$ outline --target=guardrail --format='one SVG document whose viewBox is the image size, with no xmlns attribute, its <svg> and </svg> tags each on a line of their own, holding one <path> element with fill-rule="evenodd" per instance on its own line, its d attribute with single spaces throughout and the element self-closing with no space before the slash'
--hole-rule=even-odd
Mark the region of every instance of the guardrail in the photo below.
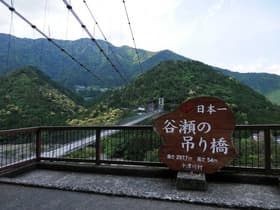
<svg viewBox="0 0 280 210">
<path fill-rule="evenodd" d="M 280 125 L 239 125 L 235 127 L 233 137 L 233 141 L 236 149 L 238 153 L 231 165 L 237 167 L 241 168 L 254 169 L 259 169 L 264 170 L 268 172 L 273 171 L 280 171 Z"/>
<path fill-rule="evenodd" d="M 23 128 L 19 129 L 7 130 L 0 131 L 0 171 L 10 168 L 14 168 L 27 163 L 35 160 L 36 158 L 37 149 L 40 147 L 37 140 L 39 139 L 39 132 L 40 128 L 35 127 L 33 128 Z"/>
<path fill-rule="evenodd" d="M 87 162 L 91 162 L 95 164 L 123 164 L 136 165 L 159 166 L 165 166 L 158 160 L 158 149 L 162 142 L 159 136 L 153 130 L 152 126 L 97 126 L 93 127 L 40 127 L 19 129 L 0 131 L 0 172 L 10 168 L 14 168 L 32 161 L 39 161 L 43 160 L 56 161 Z M 280 174 L 280 125 L 237 125 L 234 132 L 233 139 L 237 154 L 230 166 L 227 167 L 228 169 L 261 171 L 267 173 L 275 173 Z"/>
</svg>

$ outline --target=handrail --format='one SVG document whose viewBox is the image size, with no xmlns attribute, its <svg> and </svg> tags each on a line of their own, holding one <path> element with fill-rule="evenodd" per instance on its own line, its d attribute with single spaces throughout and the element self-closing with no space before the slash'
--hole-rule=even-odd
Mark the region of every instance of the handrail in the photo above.
<svg viewBox="0 0 280 210">
<path fill-rule="evenodd" d="M 112 129 L 112 130 L 121 128 L 122 129 L 132 129 L 136 128 L 147 129 L 151 129 L 154 127 L 151 125 L 133 125 L 129 126 L 117 125 L 106 125 L 102 126 L 40 126 L 32 127 L 18 128 L 12 129 L 0 130 L 0 134 L 12 134 L 20 132 L 33 132 L 42 129 L 47 130 L 45 129 L 55 130 L 66 129 L 64 130 L 71 129 L 79 130 L 98 129 Z M 280 130 L 280 124 L 252 124 L 248 125 L 238 124 L 236 126 L 235 124 L 235 129 L 239 130 L 242 129 L 254 129 L 256 130 L 270 128 L 279 128 Z"/>
<path fill-rule="evenodd" d="M 12 134 L 10 135 L 23 132 L 35 132 L 39 130 L 41 128 L 39 127 L 27 127 L 25 128 L 10 129 L 8 130 L 0 130 L 0 135 L 3 134 L 1 135 L 6 134 Z"/>
<path fill-rule="evenodd" d="M 104 149 L 105 143 L 110 144 L 107 149 L 113 146 L 123 148 L 122 147 L 125 140 L 138 138 L 146 141 L 138 144 L 135 149 L 141 150 L 145 144 L 150 144 L 155 148 L 157 147 L 153 135 L 160 138 L 154 134 L 152 125 L 134 125 L 130 126 L 112 125 L 110 126 L 43 126 L 5 130 L 0 130 L 0 172 L 7 164 L 11 165 L 30 159 L 38 161 L 45 160 L 54 160 L 71 161 L 75 159 L 80 161 L 91 162 L 98 164 L 104 163 L 135 164 L 135 162 L 145 165 L 153 165 L 160 162 L 152 162 L 148 160 L 139 159 L 135 160 L 131 159 L 116 159 L 106 156 Z M 243 168 L 263 170 L 267 172 L 271 172 L 276 169 L 280 172 L 280 124 L 258 124 L 256 125 L 236 125 L 234 135 L 235 143 L 240 146 L 239 150 L 246 154 L 246 159 L 242 163 L 242 159 L 237 159 L 236 164 L 232 166 L 241 170 Z M 94 150 L 90 159 L 86 159 L 83 155 L 76 157 L 66 156 L 80 150 L 81 150 L 93 144 Z M 26 152 L 20 160 L 18 152 L 26 149 Z M 247 158 L 247 156 L 255 155 L 257 159 Z M 13 161 L 6 157 L 9 153 Z M 245 165 L 251 161 L 257 161 L 254 163 Z M 8 150 L 16 150 L 12 154 Z M 103 139 L 111 139 L 107 142 Z M 132 145 L 126 145 L 126 149 Z M 5 157 L 7 160 L 1 159 Z M 32 150 L 27 148 L 28 147 L 32 148 Z"/>
</svg>

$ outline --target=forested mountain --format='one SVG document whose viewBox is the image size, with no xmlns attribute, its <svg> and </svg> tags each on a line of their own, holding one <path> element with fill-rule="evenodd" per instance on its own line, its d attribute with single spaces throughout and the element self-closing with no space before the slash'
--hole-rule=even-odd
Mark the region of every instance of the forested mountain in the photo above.
<svg viewBox="0 0 280 210">
<path fill-rule="evenodd" d="M 200 62 L 193 61 L 189 62 L 177 61 L 162 62 L 151 70 L 140 76 L 133 82 L 124 88 L 112 91 L 108 91 L 99 101 L 114 107 L 132 107 L 143 106 L 153 102 L 157 102 L 159 97 L 163 97 L 167 103 L 166 108 L 171 110 L 181 103 L 189 98 L 199 96 L 212 96 L 217 97 L 225 101 L 231 107 L 235 114 L 236 122 L 242 124 L 247 123 L 251 124 L 260 123 L 280 123 L 280 107 L 273 104 L 262 95 L 256 92 L 252 89 L 232 77 L 227 76 L 213 69 L 213 67 L 206 65 Z"/>
<path fill-rule="evenodd" d="M 166 108 L 171 110 L 188 98 L 203 95 L 219 97 L 230 105 L 234 112 L 238 123 L 280 123 L 280 110 L 279 106 L 274 105 L 263 96 L 231 77 L 226 76 L 216 71 L 210 66 L 194 61 L 188 62 L 178 61 L 176 62 L 170 61 L 168 62 L 162 62 L 151 70 L 137 77 L 137 79 L 125 87 L 106 92 L 103 96 L 96 101 L 94 106 L 90 107 L 86 107 L 82 106 L 83 100 L 73 93 L 63 88 L 37 69 L 32 67 L 27 67 L 5 74 L 0 77 L 0 129 L 14 128 L 43 125 L 87 125 L 110 124 L 120 119 L 126 115 L 127 111 L 120 110 L 122 108 L 130 108 L 130 110 L 140 106 L 144 106 L 152 102 L 157 103 L 158 97 L 164 97 L 166 102 Z"/>
<path fill-rule="evenodd" d="M 35 66 L 41 70 L 56 81 L 67 87 L 72 87 L 76 85 L 84 86 L 105 87 L 114 87 L 124 85 L 124 82 L 121 78 L 91 40 L 85 38 L 73 41 L 55 40 L 56 44 L 57 43 L 70 53 L 93 72 L 105 81 L 107 83 L 103 83 L 99 81 L 90 73 L 84 70 L 58 49 L 51 44 L 45 39 L 26 39 L 18 38 L 4 34 L 0 34 L 0 73 L 29 65 Z M 98 40 L 98 43 L 115 64 L 123 76 L 129 81 L 137 75 L 145 71 L 162 61 L 171 59 L 175 60 L 180 59 L 187 60 L 187 58 L 176 54 L 170 51 L 151 52 L 143 50 L 138 50 L 141 60 L 143 69 L 139 69 L 138 60 L 134 49 L 126 46 L 116 47 L 109 43 L 104 41 Z"/>
<path fill-rule="evenodd" d="M 72 92 L 62 87 L 51 79 L 41 71 L 33 67 L 26 67 L 8 73 L 4 75 L 0 76 L 0 130 L 6 129 L 37 126 L 44 125 L 52 126 L 57 125 L 70 125 L 74 126 L 83 125 L 92 126 L 97 125 L 112 124 L 125 117 L 128 112 L 125 112 L 117 108 L 108 107 L 104 104 L 100 104 L 94 107 L 93 109 L 84 105 L 83 99 Z"/>
<path fill-rule="evenodd" d="M 0 129 L 34 126 L 45 125 L 65 125 L 66 121 L 84 112 L 86 110 L 78 103 L 81 99 L 58 85 L 40 71 L 32 67 L 27 67 L 12 72 L 0 77 Z"/>
<path fill-rule="evenodd" d="M 100 88 L 117 87 L 125 85 L 125 83 L 113 69 L 91 40 L 85 38 L 73 41 L 55 40 L 55 42 L 59 44 L 90 69 L 97 75 L 102 78 L 106 83 L 98 81 L 92 74 L 84 70 L 51 44 L 45 39 L 33 39 L 19 38 L 5 34 L 0 34 L 0 73 L 9 71 L 29 65 L 35 66 L 56 81 L 66 87 L 71 88 L 78 86 L 91 86 L 93 90 L 98 92 Z M 109 56 L 121 73 L 125 77 L 130 81 L 140 74 L 149 70 L 158 64 L 163 61 L 174 60 L 193 61 L 190 59 L 182 56 L 168 50 L 156 52 L 152 52 L 144 50 L 139 50 L 142 68 L 139 68 L 137 57 L 133 48 L 126 46 L 116 47 L 109 43 L 104 41 L 98 40 L 99 44 Z M 280 104 L 280 76 L 271 74 L 251 73 L 239 73 L 215 67 L 212 67 L 216 70 L 220 71 L 225 74 L 233 77 L 269 98 L 272 102 Z"/>
<path fill-rule="evenodd" d="M 264 95 L 274 103 L 280 105 L 280 77 L 279 75 L 263 73 L 242 73 L 234 72 L 222 69 L 217 69 L 227 75 L 231 76 L 235 78 L 245 84 L 249 86 L 260 93 Z"/>
</svg>

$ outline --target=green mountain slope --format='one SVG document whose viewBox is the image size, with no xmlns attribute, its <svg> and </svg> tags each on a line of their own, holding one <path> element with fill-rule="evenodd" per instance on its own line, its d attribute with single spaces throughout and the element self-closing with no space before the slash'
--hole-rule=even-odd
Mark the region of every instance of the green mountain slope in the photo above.
<svg viewBox="0 0 280 210">
<path fill-rule="evenodd" d="M 177 61 L 177 62 L 170 61 L 162 63 L 144 74 L 139 76 L 134 82 L 122 89 L 108 92 L 101 98 L 102 103 L 108 104 L 109 106 L 128 107 L 134 107 L 143 106 L 153 102 L 157 102 L 159 97 L 164 97 L 166 102 L 167 102 L 166 107 L 171 110 L 181 103 L 189 98 L 197 96 L 214 96 L 220 98 L 230 105 L 235 114 L 236 122 L 241 124 L 246 123 L 252 124 L 273 123 L 280 123 L 280 107 L 273 104 L 264 97 L 247 86 L 241 83 L 232 77 L 228 77 L 217 71 L 213 70 L 213 68 L 202 63 L 194 61 L 190 62 Z"/>
<path fill-rule="evenodd" d="M 55 40 L 56 44 L 57 43 L 69 52 L 82 63 L 90 69 L 97 75 L 103 79 L 106 83 L 100 82 L 90 73 L 80 68 L 80 66 L 74 63 L 70 58 L 66 56 L 59 50 L 52 45 L 45 39 L 24 39 L 11 36 L 4 34 L 0 34 L 0 73 L 3 72 L 30 65 L 35 66 L 44 72 L 54 80 L 67 87 L 71 87 L 72 88 L 77 85 L 83 86 L 106 87 L 111 87 L 122 86 L 124 82 L 90 39 L 85 38 L 73 41 Z M 143 64 L 143 69 L 139 69 L 138 60 L 134 49 L 126 46 L 116 47 L 109 43 L 98 39 L 99 44 L 106 53 L 111 59 L 123 76 L 130 80 L 144 71 L 148 70 L 162 60 L 181 59 L 188 59 L 169 51 L 151 52 L 139 49 L 139 55 Z M 8 57 L 8 53 L 9 39 L 10 41 L 10 51 Z"/>
<path fill-rule="evenodd" d="M 242 73 L 234 72 L 218 68 L 218 70 L 224 73 L 225 74 L 233 77 L 245 84 L 249 86 L 260 93 L 264 95 L 274 103 L 276 104 L 280 104 L 280 77 L 279 75 L 263 73 Z"/>
<path fill-rule="evenodd" d="M 62 88 L 41 72 L 32 67 L 28 67 L 21 69 L 19 69 L 4 76 L 0 77 L 0 129 L 45 125 L 65 125 L 67 120 L 71 119 L 78 114 L 83 112 L 84 108 L 77 104 L 78 98 L 72 93 Z"/>
<path fill-rule="evenodd" d="M 23 67 L 29 65 L 35 66 L 40 69 L 54 80 L 69 88 L 73 88 L 76 86 L 91 86 L 93 90 L 83 96 L 94 96 L 100 94 L 99 88 L 108 88 L 123 86 L 124 82 L 109 64 L 90 39 L 81 39 L 72 41 L 54 40 L 69 52 L 76 58 L 92 70 L 96 74 L 103 79 L 106 83 L 98 81 L 93 75 L 82 69 L 70 59 L 53 46 L 45 39 L 34 39 L 19 38 L 0 33 L 0 73 Z M 98 40 L 99 44 L 109 56 L 123 75 L 130 81 L 140 74 L 149 70 L 161 62 L 171 60 L 191 61 L 191 59 L 182 56 L 168 50 L 156 52 L 152 52 L 144 50 L 139 50 L 139 54 L 141 59 L 142 71 L 139 67 L 137 57 L 133 48 L 127 46 L 117 47 L 105 41 Z M 229 76 L 233 77 L 264 95 L 276 104 L 280 104 L 280 76 L 272 74 L 252 73 L 239 73 L 215 67 L 213 68 Z M 8 48 L 10 42 L 10 49 L 8 54 Z"/>
</svg>

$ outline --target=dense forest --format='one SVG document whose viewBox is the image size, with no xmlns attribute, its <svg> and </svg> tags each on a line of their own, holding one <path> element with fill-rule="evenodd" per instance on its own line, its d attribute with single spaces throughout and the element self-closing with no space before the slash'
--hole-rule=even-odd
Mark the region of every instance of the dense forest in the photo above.
<svg viewBox="0 0 280 210">
<path fill-rule="evenodd" d="M 164 97 L 167 110 L 173 110 L 177 105 L 190 98 L 200 96 L 212 96 L 217 97 L 225 101 L 232 109 L 235 114 L 236 122 L 240 124 L 252 124 L 275 123 L 280 123 L 280 107 L 271 103 L 267 98 L 230 76 L 226 76 L 218 71 L 214 71 L 212 67 L 196 61 L 189 62 L 177 61 L 170 61 L 159 64 L 151 70 L 140 76 L 130 84 L 123 88 L 117 90 L 109 91 L 98 100 L 106 104 L 110 107 L 132 107 L 143 106 L 153 102 L 157 103 L 158 97 Z"/>
<path fill-rule="evenodd" d="M 127 86 L 107 91 L 94 101 L 85 103 L 83 98 L 59 85 L 39 70 L 33 67 L 27 67 L 10 72 L 0 77 L 0 125 L 1 129 L 46 125 L 70 125 L 77 126 L 111 124 L 119 122 L 123 118 L 133 115 L 134 111 L 137 107 L 146 107 L 151 104 L 157 104 L 159 97 L 164 97 L 165 101 L 165 111 L 171 111 L 181 103 L 190 98 L 198 96 L 212 96 L 217 97 L 225 101 L 232 109 L 236 118 L 236 123 L 241 124 L 254 124 L 279 123 L 280 110 L 279 106 L 273 104 L 262 95 L 256 92 L 249 87 L 241 83 L 232 77 L 227 76 L 213 69 L 212 67 L 196 61 L 170 61 L 161 63 L 149 71 L 139 76 Z"/>
<path fill-rule="evenodd" d="M 83 64 L 91 70 L 94 74 L 103 79 L 106 83 L 100 81 L 90 73 L 82 68 L 45 39 L 24 39 L 0 33 L 0 73 L 3 72 L 12 71 L 17 68 L 21 68 L 28 65 L 35 66 L 54 80 L 68 88 L 75 88 L 75 86 L 91 86 L 97 88 L 106 88 L 124 85 L 125 83 L 107 60 L 93 43 L 91 39 L 84 38 L 72 41 L 66 40 L 56 40 L 54 41 L 66 50 Z M 98 39 L 98 43 L 105 52 L 107 54 L 109 54 L 112 61 L 116 66 L 121 74 L 129 80 L 133 79 L 137 75 L 144 71 L 148 70 L 159 62 L 171 59 L 172 60 L 188 60 L 188 59 L 173 52 L 166 50 L 156 52 L 152 52 L 140 49 L 138 50 L 142 65 L 142 69 L 139 68 L 138 61 L 134 48 L 126 46 L 116 47 L 110 43 Z M 10 42 L 10 53 L 6 52 Z"/>
<path fill-rule="evenodd" d="M 94 110 L 88 109 L 84 104 L 83 98 L 68 90 L 62 87 L 36 68 L 32 67 L 27 67 L 13 71 L 0 77 L 0 130 L 6 129 L 24 127 L 46 125 L 79 125 L 76 120 L 80 118 L 84 119 L 83 124 L 91 125 L 112 123 L 122 117 L 123 112 L 118 109 L 114 109 L 100 105 L 96 106 Z"/>
<path fill-rule="evenodd" d="M 242 73 L 234 72 L 218 68 L 217 67 L 218 70 L 226 75 L 230 76 L 235 78 L 244 84 L 248 85 L 250 87 L 256 91 L 264 95 L 271 101 L 276 104 L 280 104 L 280 77 L 279 75 L 264 73 Z"/>
<path fill-rule="evenodd" d="M 7 75 L 0 78 L 0 125 L 1 129 L 5 128 L 24 127 L 38 125 L 53 125 L 51 124 L 59 125 L 64 124 L 67 119 L 68 118 L 84 111 L 82 106 L 78 105 L 78 98 L 73 97 L 70 92 L 59 86 L 38 70 L 29 67 L 23 69 L 17 70 Z"/>
<path fill-rule="evenodd" d="M 73 90 L 78 86 L 84 88 L 80 93 L 87 97 L 94 97 L 103 93 L 99 89 L 120 87 L 126 84 L 102 55 L 90 39 L 82 39 L 70 41 L 68 40 L 54 40 L 56 42 L 86 66 L 90 68 L 92 72 L 100 77 L 102 77 L 105 83 L 98 80 L 90 73 L 84 70 L 70 59 L 53 46 L 45 39 L 36 39 L 18 38 L 11 35 L 0 33 L 0 73 L 11 71 L 17 68 L 22 68 L 29 65 L 35 66 L 49 76 L 53 80 L 64 86 Z M 191 59 L 177 54 L 169 50 L 165 50 L 157 52 L 153 52 L 141 49 L 138 50 L 142 69 L 139 67 L 137 57 L 133 48 L 126 46 L 117 47 L 108 42 L 98 40 L 99 44 L 110 57 L 121 73 L 128 81 L 132 81 L 139 75 L 151 69 L 161 62 L 172 60 L 192 61 Z M 221 72 L 226 75 L 230 76 L 249 86 L 258 92 L 264 95 L 274 103 L 280 104 L 280 76 L 272 74 L 252 73 L 242 73 L 234 72 L 224 69 L 213 67 L 213 69 Z M 6 50 L 10 49 L 9 54 Z M 10 42 L 10 48 L 8 47 Z"/>
<path fill-rule="evenodd" d="M 45 125 L 53 125 L 92 126 L 118 123 L 122 119 L 136 113 L 132 112 L 139 106 L 144 107 L 152 103 L 156 104 L 160 96 L 165 98 L 165 111 L 170 111 L 184 101 L 197 96 L 213 96 L 224 100 L 233 110 L 238 124 L 255 124 L 280 123 L 280 107 L 271 103 L 267 98 L 230 76 L 226 76 L 209 66 L 199 62 L 168 61 L 161 63 L 149 71 L 139 76 L 127 86 L 106 92 L 94 101 L 86 103 L 81 97 L 59 85 L 39 70 L 33 67 L 26 67 L 0 76 L 0 130 L 14 128 Z M 109 158 L 120 158 L 129 160 L 158 161 L 158 150 L 162 140 L 154 133 L 148 133 L 140 137 L 133 134 L 125 138 L 119 138 L 118 134 L 109 136 L 103 140 L 103 152 Z M 240 149 L 238 163 L 243 165 L 264 163 L 264 157 L 262 153 L 260 159 L 253 151 L 260 146 L 246 134 L 235 146 Z M 86 157 L 91 158 L 95 151 L 93 145 L 87 146 L 66 156 L 72 158 Z M 252 154 L 243 151 L 248 145 L 252 148 Z M 279 149 L 279 145 L 273 140 L 273 147 Z M 143 124 L 152 124 L 153 120 L 147 120 Z"/>
</svg>

